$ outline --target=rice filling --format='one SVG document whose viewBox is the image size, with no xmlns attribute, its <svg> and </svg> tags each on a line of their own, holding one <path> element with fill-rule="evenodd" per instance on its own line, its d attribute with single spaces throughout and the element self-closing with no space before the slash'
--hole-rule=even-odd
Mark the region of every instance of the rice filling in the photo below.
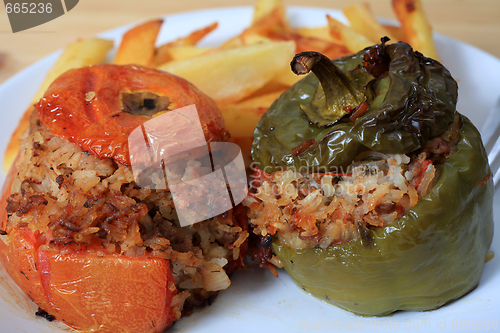
<svg viewBox="0 0 500 333">
<path fill-rule="evenodd" d="M 345 172 L 301 173 L 294 170 L 284 170 L 269 174 L 255 168 L 252 193 L 243 202 L 250 210 L 250 221 L 254 233 L 264 237 L 273 236 L 278 238 L 282 244 L 293 249 L 326 248 L 334 244 L 349 242 L 363 235 L 367 228 L 384 227 L 399 219 L 424 196 L 431 190 L 439 175 L 439 166 L 456 151 L 459 135 L 460 122 L 457 116 L 445 133 L 427 143 L 425 147 L 419 151 L 409 154 L 386 154 L 370 151 L 363 152 L 347 167 Z"/>
<path fill-rule="evenodd" d="M 171 288 L 179 291 L 172 302 L 177 318 L 194 306 L 202 306 L 211 300 L 219 290 L 225 289 L 231 284 L 227 274 L 242 265 L 248 234 L 246 225 L 245 210 L 241 205 L 223 214 L 187 227 L 180 227 L 171 193 L 167 190 L 155 190 L 137 187 L 131 167 L 121 165 L 108 158 L 101 159 L 82 150 L 80 146 L 53 135 L 32 115 L 30 132 L 23 137 L 18 162 L 18 172 L 13 182 L 7 208 L 8 218 L 5 232 L 17 227 L 28 227 L 32 232 L 45 235 L 50 241 L 42 246 L 44 250 L 65 253 L 81 251 L 100 256 L 112 253 L 128 256 L 141 256 L 146 255 L 170 260 L 175 284 Z M 195 164 L 184 173 L 192 172 Z M 179 177 L 189 176 L 180 173 Z"/>
</svg>

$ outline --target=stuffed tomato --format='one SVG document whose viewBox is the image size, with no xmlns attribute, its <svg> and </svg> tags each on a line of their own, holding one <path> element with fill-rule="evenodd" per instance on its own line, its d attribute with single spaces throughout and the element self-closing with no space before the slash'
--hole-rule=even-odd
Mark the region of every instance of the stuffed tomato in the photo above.
<svg viewBox="0 0 500 333">
<path fill-rule="evenodd" d="M 54 81 L 31 114 L 29 130 L 21 140 L 21 148 L 2 191 L 2 233 L 0 245 L 0 259 L 15 282 L 46 313 L 77 330 L 103 332 L 162 332 L 194 307 L 200 307 L 210 303 L 217 293 L 230 285 L 228 274 L 242 266 L 246 251 L 248 232 L 244 207 L 240 205 L 222 214 L 188 226 L 180 225 L 170 189 L 139 186 L 132 170 L 127 140 L 131 132 L 153 118 L 191 104 L 196 105 L 205 141 L 224 141 L 229 137 L 216 103 L 187 81 L 164 72 L 136 66 L 98 65 L 68 71 Z M 185 169 L 169 170 L 171 177 L 195 177 L 201 166 L 192 159 Z M 159 177 L 152 170 L 139 176 L 148 180 Z M 163 129 L 168 133 L 174 133 L 179 123 Z"/>
<path fill-rule="evenodd" d="M 295 73 L 313 72 L 287 91 L 270 108 L 255 128 L 252 153 L 255 169 L 252 194 L 246 200 L 254 233 L 262 237 L 257 253 L 262 266 L 284 268 L 301 288 L 319 298 L 360 315 L 386 315 L 398 310 L 432 310 L 462 296 L 476 287 L 480 278 L 493 233 L 492 208 L 493 185 L 486 155 L 479 133 L 468 119 L 456 111 L 458 87 L 451 75 L 439 62 L 425 57 L 404 43 L 387 44 L 384 38 L 381 43 L 353 55 L 331 61 L 318 53 L 306 52 L 296 55 L 291 65 Z"/>
</svg>

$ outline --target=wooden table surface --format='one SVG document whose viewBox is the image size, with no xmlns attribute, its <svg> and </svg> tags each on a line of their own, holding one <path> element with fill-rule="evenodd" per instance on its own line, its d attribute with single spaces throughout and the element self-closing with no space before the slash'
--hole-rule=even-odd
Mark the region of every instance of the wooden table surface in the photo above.
<svg viewBox="0 0 500 333">
<path fill-rule="evenodd" d="M 54 20 L 34 28 L 13 34 L 4 8 L 0 9 L 0 84 L 10 77 L 30 64 L 81 37 L 89 37 L 99 32 L 125 24 L 169 14 L 199 9 L 243 5 L 253 5 L 254 0 L 183 0 L 179 1 L 167 0 L 81 0 L 75 8 L 66 14 Z M 500 58 L 500 0 L 422 0 L 426 13 L 435 31 L 455 38 L 478 47 Z M 315 7 L 341 8 L 360 0 L 310 0 L 306 2 L 297 0 L 285 0 L 285 5 L 305 5 Z M 377 16 L 394 18 L 390 0 L 369 0 Z"/>
</svg>

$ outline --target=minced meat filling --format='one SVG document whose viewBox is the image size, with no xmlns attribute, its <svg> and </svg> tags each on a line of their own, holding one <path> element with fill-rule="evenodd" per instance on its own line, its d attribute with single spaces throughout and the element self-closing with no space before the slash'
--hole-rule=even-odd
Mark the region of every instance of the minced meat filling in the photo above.
<svg viewBox="0 0 500 333">
<path fill-rule="evenodd" d="M 403 154 L 385 154 L 369 151 L 361 153 L 344 172 L 330 172 L 302 174 L 292 170 L 280 171 L 268 174 L 261 170 L 255 170 L 253 185 L 255 191 L 245 199 L 244 204 L 250 208 L 250 221 L 255 234 L 265 237 L 270 235 L 279 238 L 282 244 L 294 249 L 325 248 L 331 245 L 350 241 L 358 237 L 366 228 L 383 227 L 399 219 L 426 194 L 430 191 L 438 177 L 438 165 L 442 163 L 455 152 L 459 137 L 460 124 L 458 117 L 443 135 L 428 142 L 424 148 L 407 156 Z"/>
<path fill-rule="evenodd" d="M 62 252 L 77 251 L 94 251 L 98 255 L 109 253 L 118 253 L 129 256 L 149 255 L 170 260 L 176 286 L 180 292 L 173 301 L 179 311 L 194 306 L 202 305 L 214 296 L 218 290 L 226 289 L 231 284 L 226 274 L 242 265 L 248 233 L 244 207 L 240 206 L 217 217 L 186 227 L 180 227 L 171 195 L 168 190 L 154 190 L 138 187 L 130 168 L 116 163 L 111 159 L 100 159 L 84 151 L 77 145 L 52 135 L 43 125 L 32 120 L 30 133 L 22 139 L 21 152 L 17 162 L 19 171 L 14 179 L 7 207 L 8 215 L 6 233 L 16 227 L 28 227 L 33 233 L 40 232 L 50 241 L 41 247 L 46 250 Z M 101 245 L 88 247 L 92 244 Z"/>
</svg>

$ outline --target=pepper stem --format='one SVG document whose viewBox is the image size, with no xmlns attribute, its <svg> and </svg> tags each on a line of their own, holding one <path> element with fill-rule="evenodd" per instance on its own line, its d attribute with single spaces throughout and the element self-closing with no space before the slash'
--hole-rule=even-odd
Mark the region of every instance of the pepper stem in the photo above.
<svg viewBox="0 0 500 333">
<path fill-rule="evenodd" d="M 365 94 L 356 87 L 347 75 L 340 70 L 328 57 L 318 52 L 309 51 L 296 54 L 291 62 L 291 68 L 294 73 L 298 75 L 308 74 L 311 70 L 316 75 L 319 80 L 321 85 L 318 89 L 310 105 L 301 105 L 302 109 L 313 123 L 320 127 L 332 125 L 340 119 L 344 115 L 349 113 L 359 105 L 366 100 Z"/>
</svg>

